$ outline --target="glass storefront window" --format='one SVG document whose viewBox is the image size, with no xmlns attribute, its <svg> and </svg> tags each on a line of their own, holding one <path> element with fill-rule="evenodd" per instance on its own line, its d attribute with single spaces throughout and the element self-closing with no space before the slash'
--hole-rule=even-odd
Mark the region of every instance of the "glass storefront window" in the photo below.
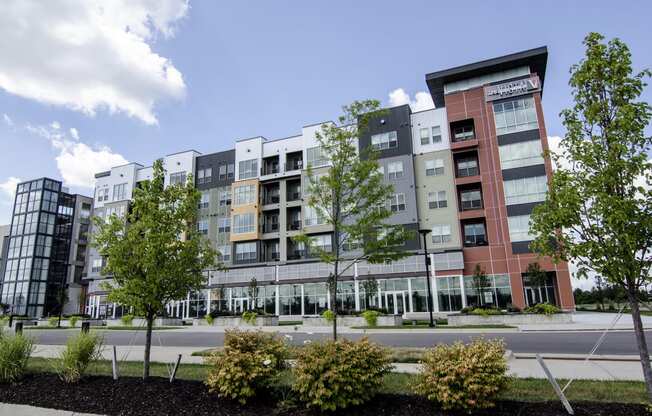
<svg viewBox="0 0 652 416">
<path fill-rule="evenodd" d="M 338 311 L 341 312 L 348 313 L 355 312 L 355 283 L 352 281 L 348 282 L 338 282 L 337 297 L 338 307 Z"/>
<path fill-rule="evenodd" d="M 302 302 L 301 289 L 302 284 L 279 285 L 279 292 L 280 314 L 283 315 L 302 315 L 301 304 Z"/>
<path fill-rule="evenodd" d="M 412 312 L 428 312 L 427 300 L 426 278 L 413 278 L 410 282 L 411 286 Z"/>
<path fill-rule="evenodd" d="M 478 288 L 474 286 L 473 280 L 473 276 L 464 276 L 465 293 L 468 306 L 481 306 L 488 305 L 504 309 L 512 302 L 511 289 L 508 275 L 487 275 L 489 285 L 482 289 L 479 294 Z"/>
<path fill-rule="evenodd" d="M 437 278 L 437 284 L 438 292 L 437 294 L 439 302 L 439 310 L 443 312 L 458 311 L 462 309 L 462 299 L 459 281 L 459 277 L 454 276 Z"/>
<path fill-rule="evenodd" d="M 328 308 L 328 291 L 326 283 L 308 283 L 304 285 L 304 315 L 319 315 Z"/>
</svg>

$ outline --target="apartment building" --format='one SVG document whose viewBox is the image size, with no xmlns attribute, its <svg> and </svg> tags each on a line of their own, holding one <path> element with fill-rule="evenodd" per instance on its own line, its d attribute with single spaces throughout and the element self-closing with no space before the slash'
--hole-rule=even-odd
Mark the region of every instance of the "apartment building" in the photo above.
<svg viewBox="0 0 652 416">
<path fill-rule="evenodd" d="M 413 315 L 426 313 L 426 285 L 432 285 L 434 312 L 454 312 L 470 304 L 489 303 L 504 308 L 511 304 L 521 307 L 547 301 L 568 310 L 574 307 L 567 263 L 555 264 L 530 252 L 529 218 L 532 208 L 544 200 L 553 167 L 542 155 L 548 146 L 541 102 L 548 50 L 544 47 L 428 74 L 425 79 L 436 108 L 413 113 L 408 105 L 391 108 L 371 123 L 359 142 L 360 150 L 370 146 L 378 150 L 380 167 L 386 182 L 392 184 L 395 192 L 387 203 L 393 214 L 389 222 L 402 225 L 416 233 L 403 247 L 411 255 L 391 264 L 374 265 L 362 261 L 347 271 L 338 288 L 337 303 L 341 310 L 362 310 L 369 305 L 385 308 L 390 313 Z M 332 229 L 307 205 L 308 165 L 316 176 L 328 169 L 329 162 L 315 140 L 321 124 L 305 126 L 296 136 L 272 140 L 260 136 L 236 141 L 234 149 L 205 155 L 189 151 L 163 157 L 169 183 L 183 182 L 190 171 L 201 194 L 198 228 L 222 255 L 227 271 L 208 270 L 205 289 L 167 307 L 170 314 L 187 318 L 200 317 L 212 309 L 244 310 L 252 306 L 285 317 L 319 314 L 331 306 L 325 283 L 331 268 L 319 262 L 308 248 L 292 239 L 303 231 L 312 236 L 321 248 L 331 247 Z M 134 163 L 97 174 L 94 215 L 126 212 L 134 185 L 151 176 L 151 169 Z M 99 286 L 103 259 L 91 250 L 89 256 L 87 312 L 95 317 L 121 315 L 120 306 L 110 304 Z M 481 303 L 472 287 L 472 273 L 477 264 L 489 275 L 491 286 Z M 530 285 L 526 273 L 528 264 L 537 261 L 548 272 L 549 280 L 544 288 Z M 426 251 L 431 262 L 430 276 L 426 276 L 423 249 L 418 230 L 429 230 Z M 255 277 L 258 287 L 256 299 L 249 297 L 248 285 Z M 379 284 L 372 294 L 365 282 L 373 278 Z"/>
<path fill-rule="evenodd" d="M 81 313 L 85 295 L 82 279 L 86 260 L 92 203 L 92 198 L 68 193 L 59 181 L 47 178 L 43 178 L 17 184 L 12 220 L 3 239 L 0 266 L 0 303 L 8 305 L 12 313 L 37 318 L 58 314 L 61 309 L 61 292 L 67 291 L 67 300 L 63 308 L 63 313 Z"/>
</svg>

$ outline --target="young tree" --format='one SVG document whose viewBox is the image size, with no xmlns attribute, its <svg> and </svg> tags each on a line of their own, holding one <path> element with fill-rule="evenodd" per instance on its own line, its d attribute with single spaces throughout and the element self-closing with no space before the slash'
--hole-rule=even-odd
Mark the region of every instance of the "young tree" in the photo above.
<svg viewBox="0 0 652 416">
<path fill-rule="evenodd" d="M 481 307 L 485 305 L 484 294 L 486 292 L 487 288 L 491 286 L 489 279 L 485 271 L 481 268 L 480 264 L 476 264 L 472 278 L 472 284 L 477 296 L 478 300 L 477 306 Z"/>
<path fill-rule="evenodd" d="M 249 283 L 248 290 L 248 294 L 250 301 L 248 310 L 256 310 L 256 301 L 258 297 L 259 289 L 257 279 L 254 277 L 252 277 Z"/>
<path fill-rule="evenodd" d="M 400 226 L 387 224 L 386 220 L 393 214 L 387 207 L 387 202 L 393 191 L 393 186 L 383 183 L 383 176 L 379 172 L 376 152 L 370 148 L 358 153 L 358 140 L 366 130 L 370 121 L 383 115 L 378 100 L 355 101 L 343 109 L 343 115 L 339 117 L 338 123 L 325 123 L 316 136 L 323 157 L 329 159 L 329 165 L 323 174 L 316 175 L 311 166 L 308 166 L 309 183 L 307 189 L 308 206 L 332 228 L 332 249 L 324 249 L 313 244 L 313 239 L 305 234 L 296 237 L 296 241 L 303 242 L 324 263 L 332 265 L 333 269 L 328 279 L 328 287 L 333 315 L 333 338 L 337 340 L 337 283 L 342 275 L 356 263 L 365 260 L 371 263 L 393 262 L 410 254 L 399 248 L 412 233 Z"/>
<path fill-rule="evenodd" d="M 617 38 L 605 43 L 602 34 L 592 33 L 585 38 L 586 57 L 571 69 L 570 83 L 575 105 L 561 113 L 567 132 L 561 143 L 561 153 L 553 156 L 560 168 L 554 173 L 545 202 L 533 211 L 531 229 L 538 236 L 534 244 L 535 250 L 558 259 L 573 260 L 578 264 L 578 276 L 585 276 L 590 269 L 603 276 L 605 280 L 624 289 L 631 309 L 637 343 L 649 396 L 652 400 L 652 373 L 647 345 L 642 326 L 639 305 L 640 290 L 650 281 L 650 267 L 652 263 L 652 165 L 648 159 L 652 141 L 644 132 L 650 121 L 652 113 L 650 105 L 639 100 L 645 84 L 644 79 L 651 75 L 650 70 L 633 74 L 629 48 Z"/>
<path fill-rule="evenodd" d="M 133 308 L 135 313 L 143 315 L 147 323 L 143 378 L 147 379 L 149 375 L 152 326 L 155 318 L 163 314 L 165 306 L 170 302 L 185 297 L 190 291 L 199 290 L 205 281 L 203 270 L 216 265 L 217 254 L 198 233 L 196 227 L 197 205 L 201 195 L 194 187 L 190 175 L 185 185 L 178 184 L 164 187 L 165 172 L 161 159 L 154 162 L 152 179 L 135 188 L 131 208 L 125 219 L 113 215 L 105 221 L 95 217 L 97 231 L 94 237 L 94 243 L 101 255 L 107 259 L 103 273 L 112 279 L 103 286 L 109 291 L 108 300 Z"/>
<path fill-rule="evenodd" d="M 370 276 L 370 277 L 362 282 L 363 289 L 365 293 L 366 308 L 369 309 L 370 307 L 371 300 L 373 296 L 378 294 L 378 282 L 374 276 Z"/>
</svg>

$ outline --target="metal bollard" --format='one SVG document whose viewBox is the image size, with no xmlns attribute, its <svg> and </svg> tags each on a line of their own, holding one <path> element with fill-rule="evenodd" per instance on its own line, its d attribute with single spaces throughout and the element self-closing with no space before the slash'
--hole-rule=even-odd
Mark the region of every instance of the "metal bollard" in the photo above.
<svg viewBox="0 0 652 416">
<path fill-rule="evenodd" d="M 23 322 L 17 321 L 15 324 L 15 334 L 17 335 L 21 335 L 23 331 Z"/>
<path fill-rule="evenodd" d="M 90 328 L 90 322 L 86 321 L 81 323 L 81 332 L 84 333 L 88 333 Z"/>
</svg>

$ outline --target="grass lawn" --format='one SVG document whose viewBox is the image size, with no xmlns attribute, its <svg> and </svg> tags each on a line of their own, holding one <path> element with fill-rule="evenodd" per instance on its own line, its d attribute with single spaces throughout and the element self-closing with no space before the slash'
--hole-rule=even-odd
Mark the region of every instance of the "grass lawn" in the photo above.
<svg viewBox="0 0 652 416">
<path fill-rule="evenodd" d="M 433 329 L 447 330 L 448 329 L 505 329 L 514 328 L 516 327 L 500 324 L 473 325 L 459 326 L 454 326 L 437 324 Z M 405 323 L 401 326 L 386 326 L 364 327 L 351 327 L 354 329 L 392 329 L 401 330 L 418 329 L 429 328 L 428 324 L 421 324 L 419 323 L 415 325 Z"/>
<path fill-rule="evenodd" d="M 92 326 L 89 328 L 93 331 L 115 330 L 134 331 L 143 331 L 147 329 L 145 327 L 141 327 L 109 326 Z M 64 327 L 56 328 L 58 327 L 40 326 L 27 326 L 22 328 L 25 330 L 75 330 L 79 331 L 82 329 L 80 327 L 76 327 L 72 328 L 68 327 Z M 164 330 L 179 329 L 183 327 L 179 326 L 162 326 L 160 327 L 154 327 L 153 330 L 155 331 L 160 330 Z"/>
<path fill-rule="evenodd" d="M 591 401 L 621 403 L 646 403 L 646 390 L 643 382 L 623 381 L 597 381 L 577 380 L 566 391 L 567 396 L 570 401 Z M 500 397 L 504 400 L 510 400 L 535 402 L 546 401 L 559 401 L 547 380 L 539 379 L 512 379 Z M 412 394 L 411 385 L 417 376 L 408 374 L 393 373 L 386 376 L 380 392 L 387 393 Z M 210 370 L 210 366 L 201 364 L 181 364 L 177 373 L 178 379 L 183 379 L 203 381 Z M 53 359 L 49 359 L 34 357 L 29 360 L 28 371 L 33 372 L 54 372 Z M 138 377 L 142 375 L 142 362 L 120 362 L 119 367 L 120 376 Z M 88 374 L 111 376 L 111 361 L 99 361 L 89 367 Z M 166 364 L 151 363 L 151 376 L 169 377 Z M 288 370 L 280 382 L 288 385 L 292 383 L 292 374 Z M 561 386 L 565 385 L 565 380 L 558 380 Z"/>
</svg>

